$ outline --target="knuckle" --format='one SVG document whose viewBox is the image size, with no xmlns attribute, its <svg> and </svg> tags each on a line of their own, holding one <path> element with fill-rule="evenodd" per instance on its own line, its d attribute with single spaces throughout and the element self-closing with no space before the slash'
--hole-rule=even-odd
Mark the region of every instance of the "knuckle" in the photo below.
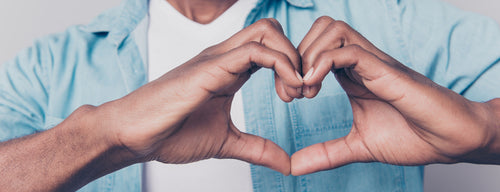
<svg viewBox="0 0 500 192">
<path fill-rule="evenodd" d="M 332 64 L 336 58 L 337 54 L 336 56 L 335 52 L 329 51 L 322 51 L 318 56 L 315 62 L 318 68 L 319 67 L 323 67 L 323 65 L 330 66 L 330 68 Z"/>
<path fill-rule="evenodd" d="M 359 59 L 361 57 L 366 58 L 363 56 L 367 56 L 365 54 L 364 47 L 363 49 L 360 45 L 354 44 L 353 45 L 349 45 L 348 50 L 349 57 L 357 58 Z"/>
<path fill-rule="evenodd" d="M 311 51 L 306 51 L 302 56 L 302 60 L 304 63 L 302 64 L 310 64 L 310 62 L 313 58 L 311 53 L 309 52 Z"/>
<path fill-rule="evenodd" d="M 322 61 L 329 58 L 330 56 L 329 52 L 330 53 L 331 52 L 326 51 L 322 51 L 324 52 L 319 53 L 317 59 L 318 61 Z"/>
<path fill-rule="evenodd" d="M 369 59 L 371 56 L 371 54 L 366 51 L 362 46 L 355 44 L 349 46 L 349 53 L 348 51 L 349 57 L 354 58 L 355 62 L 359 62 L 363 60 Z"/>
<path fill-rule="evenodd" d="M 350 48 L 356 50 L 357 51 L 361 51 L 362 49 L 363 48 L 359 45 L 357 44 L 354 44 L 350 45 Z"/>
<path fill-rule="evenodd" d="M 291 62 L 287 55 L 283 53 L 280 52 L 276 54 L 276 57 L 278 64 L 281 63 L 291 63 Z"/>
<path fill-rule="evenodd" d="M 343 30 L 347 30 L 351 27 L 345 22 L 343 21 L 338 20 L 340 21 L 336 21 L 332 23 L 332 26 L 335 28 Z"/>
<path fill-rule="evenodd" d="M 281 66 L 291 65 L 291 62 L 289 58 L 286 54 L 279 52 L 273 52 L 269 54 L 271 54 L 274 61 L 274 65 L 273 68 L 275 68 Z"/>
<path fill-rule="evenodd" d="M 281 26 L 277 20 L 273 18 L 263 18 L 265 19 L 261 19 L 255 23 L 255 27 L 257 32 L 264 33 L 277 31 L 281 31 Z"/>
<path fill-rule="evenodd" d="M 302 65 L 305 66 L 312 66 L 314 61 L 317 57 L 317 51 L 307 50 L 302 56 Z"/>
<path fill-rule="evenodd" d="M 208 56 L 216 54 L 218 54 L 218 46 L 216 45 L 212 45 L 214 46 L 211 46 L 203 50 L 200 54 L 200 55 L 204 56 Z"/>
<path fill-rule="evenodd" d="M 75 113 L 81 113 L 83 114 L 88 113 L 92 111 L 96 108 L 95 106 L 86 104 L 87 105 L 83 105 L 79 107 L 75 110 Z"/>
<path fill-rule="evenodd" d="M 364 50 L 360 45 L 356 44 L 349 45 L 349 50 L 355 54 L 361 54 L 365 51 Z"/>
<path fill-rule="evenodd" d="M 304 54 L 302 58 L 302 70 L 308 69 L 308 68 L 313 66 L 313 63 L 314 59 L 311 55 L 310 57 L 310 54 Z"/>
<path fill-rule="evenodd" d="M 249 57 L 257 56 L 262 55 L 263 55 L 265 51 L 261 44 L 257 42 L 253 41 L 247 43 L 241 48 L 243 48 Z"/>
<path fill-rule="evenodd" d="M 346 39 L 345 38 L 346 34 L 348 33 L 349 29 L 350 28 L 348 24 L 342 21 L 335 21 L 331 23 L 328 28 L 328 32 L 334 35 L 338 38 Z"/>
<path fill-rule="evenodd" d="M 317 19 L 316 20 L 314 24 L 315 25 L 327 25 L 335 21 L 334 19 L 328 16 L 322 16 Z"/>
<path fill-rule="evenodd" d="M 261 52 L 262 50 L 261 44 L 257 42 L 253 41 L 252 41 L 250 42 L 249 42 L 244 45 L 245 49 L 246 49 L 252 52 Z"/>
<path fill-rule="evenodd" d="M 273 21 L 275 19 L 268 18 L 264 18 L 266 19 L 261 19 L 256 22 L 256 27 L 258 27 L 258 29 L 263 30 L 268 30 L 274 28 L 274 24 L 275 25 Z"/>
<path fill-rule="evenodd" d="M 271 26 L 275 26 L 279 25 L 279 23 L 277 19 L 273 18 L 266 18 L 264 19 L 268 21 L 273 25 Z"/>
<path fill-rule="evenodd" d="M 345 22 L 341 21 L 335 21 L 331 23 L 330 23 L 326 30 L 325 30 L 328 35 L 329 33 L 330 39 L 328 40 L 335 42 L 339 41 L 340 44 L 336 46 L 340 47 L 344 47 L 348 40 L 348 26 Z"/>
</svg>

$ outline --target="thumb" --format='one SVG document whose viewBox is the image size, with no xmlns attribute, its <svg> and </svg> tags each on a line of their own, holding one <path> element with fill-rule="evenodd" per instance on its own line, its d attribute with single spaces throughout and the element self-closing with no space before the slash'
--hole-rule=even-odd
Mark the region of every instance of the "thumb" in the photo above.
<svg viewBox="0 0 500 192">
<path fill-rule="evenodd" d="M 326 142 L 315 144 L 300 150 L 293 154 L 291 158 L 291 173 L 296 176 L 308 174 L 324 170 L 332 169 L 356 162 L 366 162 L 370 159 L 362 157 L 368 157 L 363 155 L 361 148 L 351 144 L 348 144 L 346 137 L 343 137 L 338 139 L 332 140 Z M 354 143 L 359 143 L 355 141 Z"/>
<path fill-rule="evenodd" d="M 250 163 L 267 167 L 280 172 L 285 175 L 290 175 L 290 158 L 288 154 L 279 146 L 273 142 L 267 139 L 257 136 L 249 134 L 243 133 L 238 133 L 238 135 L 234 134 L 230 134 L 227 140 L 222 149 L 220 158 L 229 158 L 242 160 Z"/>
</svg>

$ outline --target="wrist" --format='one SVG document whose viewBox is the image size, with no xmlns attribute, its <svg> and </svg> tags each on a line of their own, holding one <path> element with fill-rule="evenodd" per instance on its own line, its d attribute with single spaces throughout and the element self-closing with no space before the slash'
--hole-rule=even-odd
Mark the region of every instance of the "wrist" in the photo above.
<svg viewBox="0 0 500 192">
<path fill-rule="evenodd" d="M 114 145 L 113 139 L 109 136 L 109 132 L 101 126 L 98 107 L 88 105 L 84 105 L 77 109 L 59 125 L 32 138 L 25 140 L 25 145 L 30 146 L 30 142 L 33 145 L 25 150 L 31 154 L 40 156 L 43 151 L 50 151 L 51 158 L 46 158 L 36 161 L 36 164 L 41 164 L 45 167 L 51 167 L 51 172 L 42 174 L 51 178 L 51 180 L 55 182 L 48 186 L 49 190 L 73 191 L 102 176 L 132 164 L 135 163 L 133 158 L 125 155 L 124 150 Z"/>
<path fill-rule="evenodd" d="M 104 150 L 108 150 L 115 147 L 114 141 L 115 139 L 111 137 L 111 133 L 103 124 L 99 108 L 91 105 L 83 105 L 76 109 L 67 120 L 69 120 L 76 125 L 72 127 L 78 127 L 79 134 L 83 135 L 100 147 L 98 147 Z"/>
<path fill-rule="evenodd" d="M 464 162 L 484 164 L 496 164 L 500 163 L 498 158 L 500 155 L 500 142 L 499 138 L 500 134 L 499 130 L 500 110 L 500 100 L 493 100 L 483 103 L 473 102 L 473 109 L 471 109 L 477 120 L 474 122 L 476 122 L 471 129 L 473 129 L 471 136 L 471 140 L 474 140 L 477 145 L 471 146 L 472 150 L 461 158 L 460 162 Z"/>
<path fill-rule="evenodd" d="M 109 102 L 97 107 L 89 105 L 85 105 L 78 108 L 73 114 L 78 120 L 78 124 L 81 128 L 81 134 L 89 137 L 101 150 L 103 156 L 106 156 L 110 164 L 108 166 L 112 169 L 119 168 L 140 162 L 139 158 L 121 143 L 118 132 L 120 132 L 119 128 L 120 128 L 116 121 L 120 119 L 116 116 L 120 113 L 114 113 L 116 110 L 114 106 L 113 102 Z"/>
<path fill-rule="evenodd" d="M 487 118 L 485 118 L 485 122 L 487 122 L 485 127 L 488 131 L 488 135 L 486 145 L 484 146 L 489 156 L 493 156 L 495 157 L 500 156 L 500 99 L 494 99 L 484 103 L 486 105 L 487 109 Z"/>
</svg>

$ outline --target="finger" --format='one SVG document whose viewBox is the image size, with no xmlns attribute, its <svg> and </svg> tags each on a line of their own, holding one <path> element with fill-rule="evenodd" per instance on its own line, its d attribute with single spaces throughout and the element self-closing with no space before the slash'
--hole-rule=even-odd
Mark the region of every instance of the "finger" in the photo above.
<svg viewBox="0 0 500 192">
<path fill-rule="evenodd" d="M 368 99 L 372 99 L 376 100 L 380 99 L 380 98 L 376 96 L 362 85 L 351 80 L 352 79 L 354 79 L 348 75 L 347 76 L 346 70 L 339 70 L 335 72 L 335 76 L 337 80 L 340 84 L 343 89 L 344 89 L 348 96 L 354 96 L 358 98 Z"/>
<path fill-rule="evenodd" d="M 342 30 L 332 30 L 333 29 L 338 29 L 332 27 L 337 22 L 333 19 L 329 17 L 321 17 L 316 21 L 308 35 L 306 35 L 305 41 L 303 41 L 304 46 L 307 45 L 307 47 L 303 48 L 301 47 L 299 52 L 301 53 L 303 61 L 302 62 L 302 70 L 306 76 L 310 76 L 314 70 L 313 65 L 314 61 L 320 52 L 317 51 L 327 50 L 335 48 L 340 47 L 343 42 L 343 33 L 338 33 Z M 319 92 L 321 88 L 321 83 L 312 85 L 308 85 L 304 87 L 304 96 L 308 98 L 312 98 L 316 96 Z M 334 33 L 330 32 L 334 31 Z"/>
<path fill-rule="evenodd" d="M 333 21 L 328 24 L 325 28 L 304 51 L 302 55 L 303 62 L 310 63 L 314 62 L 315 58 L 324 51 L 327 51 L 332 49 L 341 48 L 345 46 L 356 44 L 371 52 L 375 52 L 378 51 L 370 42 L 359 33 L 346 23 L 342 21 Z"/>
<path fill-rule="evenodd" d="M 312 26 L 310 30 L 306 35 L 298 47 L 298 50 L 301 55 L 304 55 L 305 52 L 311 45 L 325 30 L 331 23 L 335 21 L 335 20 L 327 16 L 323 16 L 319 18 L 318 18 Z M 308 98 L 312 98 L 315 97 L 321 88 L 321 84 L 318 84 L 314 85 L 304 86 L 302 92 L 303 90 L 303 95 Z M 302 73 L 306 75 L 304 76 L 310 75 L 313 71 L 311 67 L 312 67 L 312 63 L 303 61 L 302 66 Z"/>
<path fill-rule="evenodd" d="M 349 76 L 351 76 L 353 81 L 363 84 L 368 81 L 374 80 L 387 74 L 390 67 L 374 55 L 357 45 L 350 45 L 343 48 L 326 51 L 320 54 L 313 64 L 313 73 L 308 77 L 304 79 L 304 85 L 314 85 L 322 82 L 323 80 L 330 71 L 345 68 L 350 68 L 355 72 Z"/>
<path fill-rule="evenodd" d="M 297 51 L 293 45 L 285 35 L 281 26 L 277 20 L 269 18 L 271 19 L 264 19 L 260 20 L 241 31 L 232 37 L 222 44 L 223 47 L 229 45 L 229 48 L 247 43 L 252 41 L 257 42 L 271 49 L 276 50 L 285 54 L 291 62 L 293 67 L 297 72 L 297 76 L 301 79 L 300 57 Z M 290 102 L 292 98 L 302 98 L 302 89 L 294 87 L 287 86 L 285 82 L 279 81 L 280 77 L 278 76 L 275 81 L 277 86 L 276 89 L 278 94 L 282 100 Z M 283 85 L 277 85 L 281 83 Z"/>
<path fill-rule="evenodd" d="M 322 84 L 320 83 L 318 84 L 317 84 L 309 86 L 304 86 L 303 89 L 303 94 L 301 94 L 305 97 L 310 98 L 314 98 L 319 92 L 322 86 Z"/>
<path fill-rule="evenodd" d="M 331 50 L 322 54 L 314 65 L 315 70 L 314 74 L 309 78 L 304 78 L 305 85 L 321 82 L 329 71 L 345 68 L 349 68 L 352 73 L 350 75 L 342 71 L 336 76 L 340 79 L 350 78 L 351 82 L 343 80 L 341 84 L 348 94 L 353 95 L 362 95 L 368 98 L 374 95 L 378 98 L 390 103 L 409 118 L 416 120 L 420 120 L 424 119 L 428 122 L 438 123 L 441 121 L 432 121 L 434 113 L 425 112 L 429 106 L 440 106 L 444 105 L 453 106 L 451 98 L 461 98 L 460 96 L 448 90 L 443 88 L 421 75 L 403 65 L 398 63 L 390 65 L 383 61 L 375 55 L 356 45 L 351 45 L 343 48 Z M 356 92 L 364 89 L 346 89 L 346 87 L 355 87 L 357 86 L 363 86 L 372 93 Z M 456 114 L 452 112 L 440 112 L 440 114 Z"/>
<path fill-rule="evenodd" d="M 287 86 L 285 82 L 281 80 L 280 76 L 276 74 L 275 75 L 275 86 L 279 86 L 283 88 L 284 92 L 285 93 L 291 98 L 303 98 L 302 91 L 302 87 L 298 87 Z M 302 79 L 301 75 L 297 72 L 296 71 L 296 75 L 298 79 Z M 293 99 L 289 101 L 291 102 Z"/>
<path fill-rule="evenodd" d="M 278 95 L 283 101 L 287 102 L 291 102 L 293 99 L 287 92 L 286 88 L 284 88 L 288 86 L 283 85 L 283 84 L 280 79 L 279 79 L 277 74 L 275 72 L 275 88 Z M 296 94 L 298 94 L 297 92 Z"/>
<path fill-rule="evenodd" d="M 352 75 L 348 75 L 345 70 L 339 70 L 335 75 L 348 95 L 356 95 L 358 98 L 383 100 L 397 109 L 406 120 L 413 123 L 427 134 L 436 136 L 439 138 L 463 138 L 459 135 L 465 131 L 456 131 L 461 128 L 466 129 L 471 126 L 464 125 L 464 122 L 481 122 L 480 118 L 467 112 L 473 111 L 474 105 L 460 95 L 433 82 L 424 76 L 414 71 L 399 63 L 391 65 L 386 64 L 374 55 L 360 47 L 350 46 L 345 48 L 349 53 L 341 53 L 341 49 L 333 51 L 342 56 L 341 59 L 334 59 L 334 69 L 344 67 L 352 67 L 354 72 Z M 354 59 L 355 54 L 360 57 Z M 462 111 L 466 113 L 457 113 L 457 111 Z M 360 86 L 366 88 L 361 90 Z M 481 136 L 474 138 L 485 138 Z"/>
<path fill-rule="evenodd" d="M 313 67 L 315 61 L 323 52 L 342 47 L 349 44 L 352 34 L 358 34 L 349 25 L 344 22 L 340 21 L 336 21 L 328 17 L 323 19 L 322 26 L 320 27 L 324 30 L 321 33 L 317 32 L 318 33 L 315 39 L 309 42 L 310 45 L 307 48 L 303 50 L 302 55 L 303 62 L 302 69 L 307 76 L 313 73 L 314 68 Z M 308 92 L 303 94 L 307 97 L 311 98 L 317 95 L 320 89 L 319 83 L 312 85 L 308 85 L 310 89 L 305 88 Z"/>
<path fill-rule="evenodd" d="M 220 44 L 221 51 L 220 53 L 226 52 L 230 50 L 238 47 L 250 42 L 257 42 L 271 49 L 282 52 L 287 55 L 296 70 L 300 72 L 300 56 L 298 52 L 294 46 L 287 37 L 286 37 L 280 24 L 276 19 L 269 18 L 265 19 L 262 19 L 247 27 L 230 38 Z"/>
<path fill-rule="evenodd" d="M 280 172 L 285 175 L 290 175 L 290 160 L 289 156 L 283 149 L 273 142 L 267 139 L 253 135 L 248 134 L 244 133 L 241 133 L 238 135 L 231 134 L 227 141 L 223 147 L 222 152 L 220 158 L 229 158 L 242 160 L 250 163 L 267 167 Z"/>
<path fill-rule="evenodd" d="M 347 143 L 346 137 L 341 138 L 317 144 L 310 146 L 298 151 L 291 156 L 291 171 L 292 175 L 296 176 L 313 173 L 319 171 L 332 169 L 356 162 L 366 162 L 370 161 L 367 155 L 362 152 L 358 146 Z"/>
<path fill-rule="evenodd" d="M 232 50 L 212 60 L 212 65 L 207 65 L 205 71 L 212 71 L 207 73 L 206 72 L 207 77 L 198 78 L 200 82 L 197 83 L 204 86 L 209 92 L 216 92 L 221 89 L 234 83 L 235 79 L 242 73 L 246 73 L 251 69 L 256 67 L 254 66 L 273 69 L 279 77 L 285 87 L 287 86 L 296 91 L 298 88 L 302 87 L 302 79 L 297 73 L 288 57 L 283 53 L 266 47 L 256 42 L 251 42 Z M 281 98 L 285 101 L 290 99 L 284 95 L 289 95 L 277 88 L 277 92 Z M 223 69 L 222 72 L 215 70 L 213 69 Z M 214 78 L 218 78 L 215 80 L 211 80 Z"/>
<path fill-rule="evenodd" d="M 298 50 L 300 55 L 303 55 L 304 53 L 307 49 L 324 31 L 331 23 L 335 21 L 335 20 L 330 17 L 326 16 L 322 16 L 315 21 L 306 35 L 299 45 L 297 49 Z"/>
</svg>

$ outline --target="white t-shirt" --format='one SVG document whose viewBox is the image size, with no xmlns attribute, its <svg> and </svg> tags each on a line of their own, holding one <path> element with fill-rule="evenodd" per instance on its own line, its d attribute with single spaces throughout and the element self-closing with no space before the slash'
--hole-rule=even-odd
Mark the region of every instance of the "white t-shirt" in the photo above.
<svg viewBox="0 0 500 192">
<path fill-rule="evenodd" d="M 239 0 L 215 20 L 208 24 L 199 24 L 187 18 L 180 13 L 165 0 L 151 0 L 149 9 L 150 21 L 148 36 L 149 81 L 151 81 L 189 60 L 206 48 L 224 41 L 243 28 L 246 19 L 249 13 L 255 6 L 257 0 Z M 144 167 L 143 190 L 152 192 L 161 191 L 201 191 L 205 192 L 214 191 L 228 191 L 249 192 L 253 191 L 249 164 L 241 161 L 212 159 L 183 165 L 169 165 L 156 162 L 146 163 Z M 245 131 L 242 98 L 239 90 L 234 97 L 231 111 L 231 115 L 235 124 L 241 131 Z"/>
</svg>

